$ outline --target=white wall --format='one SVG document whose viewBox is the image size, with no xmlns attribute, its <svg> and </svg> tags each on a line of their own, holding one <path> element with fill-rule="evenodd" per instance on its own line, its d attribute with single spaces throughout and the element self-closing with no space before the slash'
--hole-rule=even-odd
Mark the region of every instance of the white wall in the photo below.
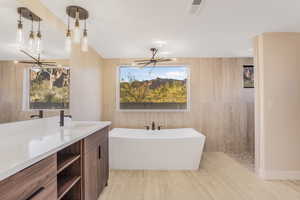
<svg viewBox="0 0 300 200">
<path fill-rule="evenodd" d="M 259 86 L 256 90 L 256 126 L 257 150 L 258 148 L 257 156 L 258 158 L 257 163 L 258 171 L 263 178 L 270 179 L 300 179 L 300 158 L 299 154 L 300 150 L 300 62 L 300 33 L 266 33 L 256 38 L 256 47 L 257 79 L 256 81 Z"/>
<path fill-rule="evenodd" d="M 81 52 L 79 45 L 73 45 L 72 52 L 70 56 L 71 78 L 71 93 L 70 112 L 74 120 L 100 120 L 102 111 L 102 83 L 101 79 L 102 75 L 102 65 L 103 61 L 99 54 L 94 51 L 93 49 L 89 49 L 88 53 Z"/>
</svg>

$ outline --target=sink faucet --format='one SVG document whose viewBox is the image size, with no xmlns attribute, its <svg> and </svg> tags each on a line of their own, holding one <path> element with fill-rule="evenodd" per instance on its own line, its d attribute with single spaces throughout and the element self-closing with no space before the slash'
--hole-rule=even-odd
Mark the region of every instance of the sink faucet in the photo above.
<svg viewBox="0 0 300 200">
<path fill-rule="evenodd" d="M 66 115 L 64 114 L 64 110 L 61 110 L 60 113 L 60 127 L 63 127 L 64 125 L 64 118 L 67 117 L 72 118 L 72 116 L 70 115 Z"/>
<path fill-rule="evenodd" d="M 155 130 L 155 122 L 153 121 L 151 125 L 151 130 Z"/>
<path fill-rule="evenodd" d="M 36 118 L 34 117 L 43 118 L 43 110 L 39 110 L 39 114 L 37 115 L 31 115 L 30 118 Z"/>
</svg>

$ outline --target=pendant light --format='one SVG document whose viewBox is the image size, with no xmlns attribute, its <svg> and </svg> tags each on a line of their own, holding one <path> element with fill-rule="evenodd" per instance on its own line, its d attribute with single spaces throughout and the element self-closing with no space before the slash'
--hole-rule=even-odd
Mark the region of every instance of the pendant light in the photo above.
<svg viewBox="0 0 300 200">
<path fill-rule="evenodd" d="M 83 52 L 87 52 L 88 50 L 88 39 L 86 25 L 86 19 L 84 22 L 84 28 L 82 41 L 81 45 L 81 49 Z"/>
<path fill-rule="evenodd" d="M 22 19 L 26 19 L 31 21 L 31 29 L 29 33 L 28 44 L 26 49 L 32 52 L 32 53 L 36 53 L 40 54 L 42 50 L 43 47 L 42 42 L 42 35 L 41 33 L 40 22 L 43 20 L 28 9 L 29 8 L 23 7 L 19 7 L 17 10 L 17 11 L 19 15 L 18 25 L 17 34 L 17 39 L 18 49 L 19 49 L 24 46 L 23 29 L 23 23 Z M 34 29 L 34 22 L 38 22 L 38 27 L 37 34 L 35 34 Z"/>
<path fill-rule="evenodd" d="M 17 42 L 18 48 L 22 48 L 24 41 L 23 35 L 23 31 L 22 16 L 20 11 L 19 16 L 19 17 L 17 29 L 16 42 Z"/>
<path fill-rule="evenodd" d="M 28 50 L 33 52 L 34 50 L 35 36 L 35 34 L 33 30 L 33 19 L 32 17 L 31 24 L 31 30 L 29 35 L 28 46 Z"/>
<path fill-rule="evenodd" d="M 89 15 L 88 11 L 85 9 L 81 7 L 72 5 L 73 6 L 68 6 L 66 9 L 66 13 L 68 16 L 68 27 L 66 37 L 66 41 L 65 48 L 67 52 L 70 52 L 71 50 L 71 43 L 70 39 L 72 35 L 73 43 L 78 44 L 81 42 L 81 51 L 85 52 L 88 51 L 88 37 L 86 25 L 86 20 L 88 19 Z M 72 34 L 71 33 L 69 25 L 69 17 L 75 19 L 75 23 L 74 28 L 72 32 Z M 84 22 L 84 26 L 83 35 L 80 28 L 80 27 L 80 20 L 85 20 Z"/>
<path fill-rule="evenodd" d="M 38 30 L 36 40 L 36 51 L 37 53 L 41 53 L 42 49 L 42 36 L 40 28 L 40 19 L 38 22 Z"/>
<path fill-rule="evenodd" d="M 66 33 L 65 48 L 66 52 L 69 53 L 71 52 L 72 44 L 71 36 L 70 23 L 70 17 L 68 14 L 68 28 Z"/>
<path fill-rule="evenodd" d="M 80 41 L 80 35 L 81 37 L 80 31 L 80 27 L 79 16 L 79 12 L 77 8 L 75 19 L 75 23 L 73 37 L 74 43 L 78 44 Z"/>
</svg>

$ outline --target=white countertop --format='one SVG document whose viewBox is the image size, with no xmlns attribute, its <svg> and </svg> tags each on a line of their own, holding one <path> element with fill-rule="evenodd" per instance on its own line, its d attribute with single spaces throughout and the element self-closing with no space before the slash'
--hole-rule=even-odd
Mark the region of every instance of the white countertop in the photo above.
<svg viewBox="0 0 300 200">
<path fill-rule="evenodd" d="M 78 141 L 111 124 L 111 122 L 84 121 L 72 121 L 66 117 L 65 122 L 65 127 L 59 127 L 59 117 L 52 117 L 54 118 L 49 118 L 4 124 L 0 124 L 0 181 L 28 167 L 70 145 Z"/>
</svg>

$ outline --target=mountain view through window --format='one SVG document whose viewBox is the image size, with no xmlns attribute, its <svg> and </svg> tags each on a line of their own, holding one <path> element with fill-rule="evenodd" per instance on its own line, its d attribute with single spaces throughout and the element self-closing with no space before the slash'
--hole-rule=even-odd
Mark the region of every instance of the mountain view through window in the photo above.
<svg viewBox="0 0 300 200">
<path fill-rule="evenodd" d="M 183 66 L 165 66 L 149 67 L 141 68 L 125 66 L 121 66 L 119 69 L 119 97 L 120 97 L 119 101 L 120 105 L 119 106 L 121 110 L 139 109 L 152 110 L 183 110 L 187 109 L 188 93 L 187 87 L 188 75 L 188 69 Z"/>
</svg>

